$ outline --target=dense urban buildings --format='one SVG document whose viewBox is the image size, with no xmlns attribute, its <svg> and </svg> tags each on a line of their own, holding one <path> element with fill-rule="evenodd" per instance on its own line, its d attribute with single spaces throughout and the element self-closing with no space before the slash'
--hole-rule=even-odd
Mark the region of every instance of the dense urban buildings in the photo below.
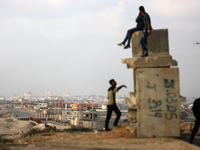
<svg viewBox="0 0 200 150">
<path fill-rule="evenodd" d="M 106 109 L 107 97 L 103 96 L 89 95 L 91 96 L 71 96 L 66 91 L 62 96 L 54 94 L 50 92 L 47 92 L 41 97 L 34 96 L 31 92 L 25 92 L 25 94 L 20 96 L 14 95 L 16 96 L 0 97 L 1 101 L 0 102 L 0 107 L 5 107 L 11 109 L 18 109 L 22 110 L 27 111 L 29 118 L 38 119 L 42 119 L 47 121 L 52 120 L 50 121 L 55 121 L 67 125 L 82 125 L 89 128 L 96 129 L 101 129 L 104 127 L 107 108 Z M 121 119 L 119 123 L 122 124 L 128 121 L 127 116 L 127 110 L 128 108 L 124 100 L 124 96 L 119 96 L 119 94 L 116 98 L 117 105 L 122 111 L 122 115 Z M 114 120 L 115 116 L 113 112 L 113 117 L 111 118 L 111 122 Z M 16 115 L 17 118 L 21 120 L 20 115 Z"/>
<path fill-rule="evenodd" d="M 106 109 L 107 97 L 105 96 L 98 96 L 94 95 L 86 96 L 71 96 L 66 91 L 62 96 L 53 94 L 51 92 L 47 92 L 41 97 L 34 96 L 31 92 L 25 92 L 25 94 L 20 96 L 17 95 L 5 97 L 3 96 L 0 97 L 0 108 L 4 107 L 5 108 L 22 110 L 27 112 L 29 118 L 32 118 L 55 121 L 65 125 L 82 125 L 89 128 L 98 129 L 102 129 L 104 126 L 107 108 Z M 194 121 L 194 117 L 191 109 L 195 98 L 187 98 L 186 102 L 182 103 L 180 111 L 181 118 L 181 122 L 190 122 Z M 127 114 L 128 108 L 124 100 L 125 95 L 121 96 L 117 94 L 116 100 L 117 104 L 121 111 L 122 115 L 119 123 L 122 124 L 127 122 L 128 120 Z M 115 117 L 115 112 L 110 120 L 113 122 Z M 17 118 L 20 119 L 20 115 L 16 115 Z M 112 126 L 112 123 L 109 124 Z"/>
</svg>

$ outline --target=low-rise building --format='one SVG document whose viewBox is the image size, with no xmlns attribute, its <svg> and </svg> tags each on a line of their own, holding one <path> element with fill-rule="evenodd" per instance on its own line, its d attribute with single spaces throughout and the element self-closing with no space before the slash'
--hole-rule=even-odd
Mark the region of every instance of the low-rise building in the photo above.
<svg viewBox="0 0 200 150">
<path fill-rule="evenodd" d="M 37 110 L 41 109 L 44 110 L 42 109 L 47 109 L 48 105 L 47 103 L 39 103 L 33 107 L 35 108 L 33 109 Z"/>
<path fill-rule="evenodd" d="M 105 121 L 107 113 L 107 111 L 106 110 L 96 111 L 78 111 L 62 110 L 62 123 L 64 123 L 74 125 L 81 125 L 85 127 L 94 129 L 95 130 L 99 130 L 103 129 L 105 125 Z M 128 122 L 127 111 L 128 110 L 122 110 L 121 112 L 122 114 L 118 124 L 121 125 Z M 110 121 L 109 127 L 112 128 L 113 126 L 114 120 L 115 122 L 116 115 L 117 114 L 113 113 L 111 118 Z"/>
<path fill-rule="evenodd" d="M 73 103 L 75 104 L 71 104 L 71 106 L 72 110 L 79 111 L 84 111 L 89 110 L 93 108 L 93 109 L 97 109 L 98 108 L 98 104 L 90 103 Z"/>
<path fill-rule="evenodd" d="M 51 107 L 60 107 L 65 108 L 67 106 L 68 109 L 70 107 L 70 103 L 64 102 L 62 101 L 64 100 L 60 100 L 56 102 L 50 102 L 49 105 Z"/>
<path fill-rule="evenodd" d="M 99 128 L 99 123 L 98 123 L 100 119 L 99 119 L 100 117 L 99 112 L 93 111 L 67 111 L 63 110 L 62 113 L 62 122 L 65 123 L 70 123 L 72 125 L 83 125 L 84 127 L 91 128 L 98 130 Z"/>
</svg>

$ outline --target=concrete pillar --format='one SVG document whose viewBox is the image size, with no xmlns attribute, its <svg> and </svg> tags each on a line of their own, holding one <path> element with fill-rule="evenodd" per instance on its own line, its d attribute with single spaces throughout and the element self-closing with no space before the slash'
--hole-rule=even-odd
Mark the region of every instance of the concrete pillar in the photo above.
<svg viewBox="0 0 200 150">
<path fill-rule="evenodd" d="M 153 30 L 151 34 L 148 38 L 148 49 L 149 57 L 140 57 L 142 54 L 142 48 L 140 44 L 140 40 L 142 35 L 141 31 L 137 32 L 132 35 L 132 58 L 123 59 L 122 62 L 127 64 L 127 68 L 132 68 L 134 72 L 133 74 L 134 78 L 134 92 L 130 92 L 128 96 L 125 100 L 129 108 L 128 112 L 128 116 L 130 120 L 131 124 L 128 128 L 132 134 L 136 137 L 180 137 L 180 119 L 179 110 L 182 102 L 186 99 L 180 96 L 179 77 L 179 71 L 178 67 L 171 68 L 171 66 L 177 66 L 177 61 L 172 59 L 169 53 L 168 38 L 168 29 L 164 29 L 160 30 Z"/>
</svg>

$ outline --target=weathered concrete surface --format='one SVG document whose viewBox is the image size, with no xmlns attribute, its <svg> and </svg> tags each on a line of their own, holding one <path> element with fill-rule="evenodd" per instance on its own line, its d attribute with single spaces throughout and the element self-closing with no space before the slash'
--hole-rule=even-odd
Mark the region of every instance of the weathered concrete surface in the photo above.
<svg viewBox="0 0 200 150">
<path fill-rule="evenodd" d="M 152 32 L 148 37 L 148 52 L 149 56 L 162 56 L 169 55 L 168 35 L 168 30 L 166 29 L 160 29 L 158 30 L 152 30 Z M 143 51 L 141 45 L 140 46 L 140 42 L 142 35 L 142 31 L 136 31 L 132 36 L 132 57 L 139 57 L 141 56 Z"/>
<path fill-rule="evenodd" d="M 173 59 L 169 53 L 168 36 L 168 29 L 163 29 L 161 30 L 153 30 L 151 34 L 148 38 L 148 51 L 149 57 L 142 58 L 141 56 L 143 51 L 140 44 L 140 40 L 142 36 L 142 31 L 136 32 L 132 35 L 132 58 L 123 59 L 122 62 L 127 64 L 127 68 L 133 68 L 134 84 L 134 92 L 130 92 L 128 97 L 125 100 L 129 108 L 128 112 L 128 116 L 131 124 L 128 128 L 134 137 L 180 137 L 180 118 L 179 113 L 180 105 L 185 99 L 180 96 L 179 89 L 179 72 L 178 68 L 169 68 L 172 66 L 177 66 L 177 61 Z"/>
<path fill-rule="evenodd" d="M 162 67 L 177 66 L 177 61 L 172 59 L 173 58 L 169 55 L 164 55 L 166 56 L 158 56 L 142 57 L 137 57 L 125 59 L 122 60 L 122 63 L 126 63 L 127 64 L 127 68 L 143 68 L 150 67 L 148 68 L 157 67 Z"/>
<path fill-rule="evenodd" d="M 185 99 L 180 96 L 179 89 L 179 72 L 178 68 L 140 68 L 135 70 L 136 83 L 135 86 L 135 93 L 129 93 L 129 97 L 125 99 L 130 109 L 129 112 L 130 118 L 134 118 L 134 113 L 136 110 L 137 118 L 137 122 L 133 124 L 137 124 L 137 136 L 140 137 L 180 137 L 180 118 L 179 113 L 180 105 Z"/>
<path fill-rule="evenodd" d="M 142 58 L 139 56 L 141 56 L 143 51 L 140 42 L 142 35 L 142 31 L 135 32 L 132 36 L 132 58 L 122 59 L 122 63 L 126 63 L 127 64 L 127 68 L 137 68 L 156 67 L 164 67 L 177 66 L 177 61 L 173 59 L 171 55 L 169 55 L 168 36 L 168 31 L 167 29 L 163 29 L 161 30 L 153 30 L 151 34 L 149 35 L 148 40 L 148 51 L 149 57 Z"/>
</svg>

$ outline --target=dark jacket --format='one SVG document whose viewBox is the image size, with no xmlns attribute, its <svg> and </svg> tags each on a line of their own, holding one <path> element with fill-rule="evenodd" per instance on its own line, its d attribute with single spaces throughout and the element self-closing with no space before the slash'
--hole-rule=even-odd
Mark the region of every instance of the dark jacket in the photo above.
<svg viewBox="0 0 200 150">
<path fill-rule="evenodd" d="M 193 109 L 193 113 L 196 119 L 200 120 L 200 98 L 199 98 L 194 101 L 192 111 Z"/>
<path fill-rule="evenodd" d="M 136 19 L 137 24 L 136 28 L 139 30 L 143 30 L 144 26 L 143 16 L 140 12 L 138 16 Z"/>
</svg>

